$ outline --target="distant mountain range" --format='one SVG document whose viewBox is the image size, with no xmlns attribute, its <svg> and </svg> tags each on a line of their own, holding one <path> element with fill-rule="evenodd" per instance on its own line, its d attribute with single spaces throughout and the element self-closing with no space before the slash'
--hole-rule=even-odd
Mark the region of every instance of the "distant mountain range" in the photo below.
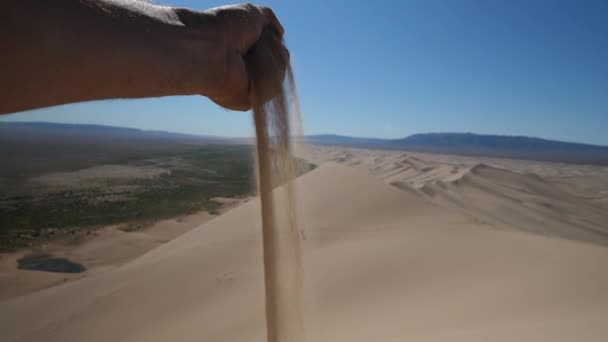
<svg viewBox="0 0 608 342">
<path fill-rule="evenodd" d="M 305 136 L 307 143 L 365 148 L 401 150 L 420 152 L 470 155 L 575 163 L 584 163 L 608 165 L 608 146 L 604 146 L 548 140 L 538 138 L 521 136 L 485 135 L 469 133 L 427 133 L 413 135 L 399 139 L 385 139 L 352 137 L 329 134 Z M 150 131 L 128 128 L 99 125 L 46 123 L 40 122 L 0 122 L 0 141 L 5 140 L 45 141 L 54 137 L 61 140 L 71 140 L 78 137 L 99 138 L 94 141 L 102 142 L 122 140 L 126 143 L 136 141 L 146 144 L 178 143 L 183 144 L 220 143 L 252 143 L 252 138 L 233 139 L 210 136 L 195 135 L 158 131 Z"/>
<path fill-rule="evenodd" d="M 187 152 L 211 143 L 223 143 L 224 141 L 217 138 L 183 134 L 97 125 L 17 122 L 0 122 L 0 183 L 0 189 L 4 190 L 12 184 L 21 184 L 22 179 L 53 172 L 79 169 L 107 163 L 115 163 L 122 164 L 131 160 L 140 160 L 154 156 Z"/>
<path fill-rule="evenodd" d="M 40 122 L 0 122 L 0 137 L 15 136 L 29 137 L 36 136 L 44 137 L 53 136 L 68 138 L 80 136 L 103 138 L 158 140 L 178 140 L 182 142 L 208 140 L 220 140 L 225 139 L 218 137 L 188 134 L 160 131 L 145 130 L 130 128 L 91 124 L 71 124 Z"/>
<path fill-rule="evenodd" d="M 424 134 L 416 134 L 400 139 L 390 139 L 360 138 L 328 134 L 306 136 L 306 142 L 315 144 L 333 145 L 366 148 L 405 150 L 417 152 L 423 152 L 498 157 L 574 163 L 587 163 L 608 165 L 608 146 L 604 146 L 548 140 L 538 138 L 521 136 L 485 135 L 469 133 L 426 133 Z"/>
</svg>

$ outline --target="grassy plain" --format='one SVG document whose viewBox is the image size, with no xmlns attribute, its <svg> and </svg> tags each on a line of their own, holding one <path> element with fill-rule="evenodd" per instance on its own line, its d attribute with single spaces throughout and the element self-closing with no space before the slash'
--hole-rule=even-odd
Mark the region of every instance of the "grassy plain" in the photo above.
<svg viewBox="0 0 608 342">
<path fill-rule="evenodd" d="M 30 246 L 34 243 L 61 235 L 79 235 L 91 229 L 112 224 L 125 224 L 126 229 L 136 229 L 154 221 L 190 214 L 202 210 L 215 213 L 222 204 L 217 198 L 239 198 L 252 195 L 254 191 L 252 147 L 247 145 L 207 144 L 193 149 L 127 158 L 121 157 L 115 161 L 107 160 L 104 164 L 91 166 L 83 169 L 49 173 L 21 180 L 21 184 L 13 184 L 14 193 L 0 197 L 0 251 L 8 251 Z M 299 161 L 300 172 L 305 172 L 313 166 Z"/>
</svg>

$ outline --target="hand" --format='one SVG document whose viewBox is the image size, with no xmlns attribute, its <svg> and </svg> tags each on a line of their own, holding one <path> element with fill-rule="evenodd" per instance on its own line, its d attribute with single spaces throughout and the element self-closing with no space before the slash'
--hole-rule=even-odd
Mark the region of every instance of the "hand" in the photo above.
<svg viewBox="0 0 608 342">
<path fill-rule="evenodd" d="M 221 80 L 215 89 L 206 94 L 211 100 L 223 107 L 234 110 L 246 111 L 252 107 L 250 96 L 250 81 L 247 71 L 245 57 L 247 53 L 259 40 L 264 29 L 273 31 L 280 40 L 283 36 L 284 30 L 278 19 L 270 8 L 248 4 L 232 5 L 215 8 L 202 12 L 212 18 L 213 30 L 218 30 L 218 50 L 222 52 L 222 56 L 219 60 L 221 65 L 216 66 L 220 70 L 224 70 Z M 277 58 L 280 69 L 279 73 L 283 74 L 289 59 L 287 50 L 283 48 L 281 58 Z"/>
</svg>

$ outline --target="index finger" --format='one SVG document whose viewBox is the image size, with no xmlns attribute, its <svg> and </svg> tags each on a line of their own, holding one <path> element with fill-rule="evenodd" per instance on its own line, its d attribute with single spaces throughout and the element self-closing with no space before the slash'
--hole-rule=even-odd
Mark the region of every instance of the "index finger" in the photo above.
<svg viewBox="0 0 608 342">
<path fill-rule="evenodd" d="M 279 35 L 280 38 L 282 38 L 285 32 L 285 31 L 282 25 L 272 9 L 268 7 L 264 6 L 261 6 L 260 8 L 265 17 L 266 21 L 266 25 L 270 26 L 270 27 L 274 28 Z"/>
</svg>

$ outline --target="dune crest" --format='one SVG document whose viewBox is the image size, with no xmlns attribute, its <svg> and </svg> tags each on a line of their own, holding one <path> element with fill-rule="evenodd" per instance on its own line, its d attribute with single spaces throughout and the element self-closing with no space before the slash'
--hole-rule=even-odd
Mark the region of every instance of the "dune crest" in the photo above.
<svg viewBox="0 0 608 342">
<path fill-rule="evenodd" d="M 532 233 L 604 245 L 608 246 L 608 183 L 608 168 L 600 167 L 569 165 L 502 159 L 450 156 L 382 151 L 313 146 L 309 149 L 307 157 L 318 162 L 334 161 L 365 170 L 387 183 L 407 192 L 416 194 L 428 201 L 443 207 L 458 211 L 469 217 L 471 221 L 502 229 L 516 229 Z"/>
</svg>

